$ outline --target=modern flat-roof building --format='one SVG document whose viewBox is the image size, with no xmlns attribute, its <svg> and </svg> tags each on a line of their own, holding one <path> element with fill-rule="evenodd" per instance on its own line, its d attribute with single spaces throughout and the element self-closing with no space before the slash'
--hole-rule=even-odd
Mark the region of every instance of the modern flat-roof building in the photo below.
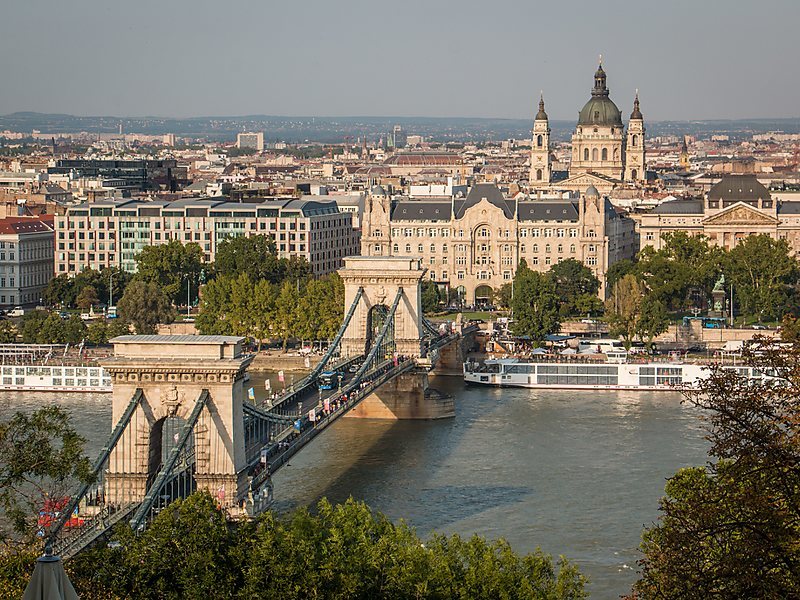
<svg viewBox="0 0 800 600">
<path fill-rule="evenodd" d="M 327 274 L 341 267 L 345 256 L 359 254 L 359 237 L 352 225 L 353 213 L 340 211 L 335 202 L 292 199 L 275 199 L 244 203 L 232 202 L 221 199 L 185 199 L 173 202 L 125 200 L 96 201 L 70 207 L 64 215 L 56 218 L 56 274 L 75 273 L 90 268 L 118 267 L 130 272 L 136 271 L 135 257 L 146 246 L 167 243 L 171 240 L 200 244 L 207 262 L 213 261 L 219 243 L 227 238 L 262 234 L 271 236 L 275 241 L 279 258 L 302 257 L 308 260 L 315 275 Z"/>
<path fill-rule="evenodd" d="M 43 292 L 53 275 L 54 257 L 53 246 L 54 232 L 52 226 L 52 216 L 38 217 L 13 217 L 0 219 L 0 306 L 7 307 L 33 305 L 39 304 Z"/>
<path fill-rule="evenodd" d="M 75 179 L 86 177 L 118 180 L 117 187 L 134 190 L 147 190 L 162 189 L 173 191 L 188 183 L 186 167 L 179 167 L 174 159 L 135 160 L 83 159 L 62 159 L 57 161 L 55 167 L 48 167 L 48 174 L 63 175 L 69 175 Z"/>
<path fill-rule="evenodd" d="M 493 184 L 477 184 L 463 197 L 391 198 L 381 186 L 374 186 L 366 199 L 362 225 L 362 256 L 413 256 L 422 258 L 430 279 L 453 288 L 469 303 L 488 302 L 494 290 L 511 281 L 522 258 L 532 270 L 546 271 L 554 264 L 571 257 L 582 262 L 602 281 L 601 294 L 605 292 L 604 280 L 607 269 L 618 260 L 633 257 L 639 248 L 633 220 L 619 212 L 591 186 L 581 197 L 559 200 L 540 200 L 522 196 L 508 198 Z"/>
</svg>

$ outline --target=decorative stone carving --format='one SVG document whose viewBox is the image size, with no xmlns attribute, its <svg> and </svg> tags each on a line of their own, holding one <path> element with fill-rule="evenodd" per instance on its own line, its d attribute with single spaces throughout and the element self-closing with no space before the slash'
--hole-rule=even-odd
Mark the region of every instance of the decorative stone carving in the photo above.
<svg viewBox="0 0 800 600">
<path fill-rule="evenodd" d="M 774 225 L 777 221 L 770 217 L 751 207 L 740 204 L 706 219 L 705 224 L 710 225 Z"/>
<path fill-rule="evenodd" d="M 161 400 L 163 406 L 165 407 L 167 415 L 171 417 L 175 416 L 180 406 L 185 398 L 185 394 L 178 391 L 176 386 L 174 384 L 171 388 L 162 393 Z"/>
</svg>

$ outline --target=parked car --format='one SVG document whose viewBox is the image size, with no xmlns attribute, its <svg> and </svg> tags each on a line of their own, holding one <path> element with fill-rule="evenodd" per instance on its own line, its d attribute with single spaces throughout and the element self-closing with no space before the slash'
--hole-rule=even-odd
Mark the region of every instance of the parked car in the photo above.
<svg viewBox="0 0 800 600">
<path fill-rule="evenodd" d="M 70 314 L 68 312 L 62 311 L 58 313 L 58 316 L 63 320 L 67 320 L 70 318 Z"/>
<path fill-rule="evenodd" d="M 755 330 L 767 330 L 768 328 L 767 326 L 760 324 L 755 324 L 750 327 Z"/>
<path fill-rule="evenodd" d="M 12 317 L 20 317 L 24 316 L 25 312 L 25 310 L 21 307 L 17 306 L 12 309 L 13 310 L 8 311 L 7 316 Z"/>
</svg>

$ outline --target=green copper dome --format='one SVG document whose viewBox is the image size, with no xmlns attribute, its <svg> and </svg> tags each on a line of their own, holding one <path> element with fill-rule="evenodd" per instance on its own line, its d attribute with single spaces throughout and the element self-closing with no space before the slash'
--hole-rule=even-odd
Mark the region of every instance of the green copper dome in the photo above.
<svg viewBox="0 0 800 600">
<path fill-rule="evenodd" d="M 609 92 L 606 86 L 606 75 L 601 64 L 595 74 L 595 85 L 593 90 L 591 99 L 584 105 L 579 114 L 578 125 L 590 126 L 594 125 L 607 126 L 617 126 L 622 127 L 621 112 L 615 104 L 609 97 Z"/>
</svg>

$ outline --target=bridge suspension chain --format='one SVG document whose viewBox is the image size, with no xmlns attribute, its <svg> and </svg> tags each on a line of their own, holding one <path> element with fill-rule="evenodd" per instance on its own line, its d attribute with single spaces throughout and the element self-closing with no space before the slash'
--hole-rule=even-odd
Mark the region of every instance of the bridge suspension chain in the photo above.
<svg viewBox="0 0 800 600">
<path fill-rule="evenodd" d="M 175 445 L 171 450 L 167 460 L 162 467 L 130 521 L 131 528 L 135 531 L 141 530 L 149 519 L 151 510 L 154 506 L 156 500 L 163 492 L 166 484 L 172 483 L 175 476 L 185 476 L 184 472 L 175 473 L 174 469 L 181 453 L 186 447 L 189 436 L 194 433 L 194 428 L 197 423 L 201 413 L 210 398 L 210 392 L 204 388 L 196 401 L 192 411 L 182 428 L 180 435 Z M 185 469 L 191 469 L 193 465 L 187 465 Z"/>
</svg>

